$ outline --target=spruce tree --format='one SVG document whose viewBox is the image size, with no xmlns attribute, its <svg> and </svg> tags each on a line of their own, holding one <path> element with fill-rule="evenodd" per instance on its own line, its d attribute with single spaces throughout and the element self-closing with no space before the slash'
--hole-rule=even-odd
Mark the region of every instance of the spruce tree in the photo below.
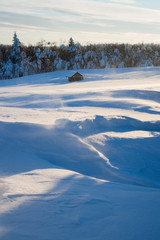
<svg viewBox="0 0 160 240">
<path fill-rule="evenodd" d="M 21 57 L 20 52 L 20 42 L 17 36 L 16 31 L 14 34 L 12 48 L 11 47 L 11 52 L 7 60 L 3 65 L 1 69 L 0 74 L 2 79 L 8 79 L 18 77 L 20 76 Z"/>
<path fill-rule="evenodd" d="M 69 62 L 69 69 L 73 69 L 74 63 L 74 58 L 76 54 L 76 49 L 74 41 L 72 38 L 72 36 L 69 40 L 68 48 L 69 56 L 69 60 L 68 58 Z"/>
<path fill-rule="evenodd" d="M 69 40 L 69 47 L 73 47 L 75 44 L 73 39 L 72 36 Z"/>
<path fill-rule="evenodd" d="M 13 38 L 13 43 L 12 47 L 11 54 L 10 58 L 13 64 L 18 64 L 20 61 L 20 42 L 17 36 L 16 32 L 15 31 Z"/>
</svg>

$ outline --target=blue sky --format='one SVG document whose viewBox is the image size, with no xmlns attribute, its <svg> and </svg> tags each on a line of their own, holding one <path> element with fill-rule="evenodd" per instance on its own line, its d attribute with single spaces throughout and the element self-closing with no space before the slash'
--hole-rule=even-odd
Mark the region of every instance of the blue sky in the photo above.
<svg viewBox="0 0 160 240">
<path fill-rule="evenodd" d="M 106 0 L 36 0 L 0 0 L 0 43 L 12 43 L 13 33 L 15 30 L 20 40 L 26 44 L 30 43 L 33 44 L 43 39 L 47 41 L 55 42 L 59 44 L 67 42 L 70 37 L 81 43 L 99 43 L 120 42 L 137 43 L 142 42 L 147 43 L 151 42 L 160 43 L 160 1 L 156 0 Z"/>
</svg>

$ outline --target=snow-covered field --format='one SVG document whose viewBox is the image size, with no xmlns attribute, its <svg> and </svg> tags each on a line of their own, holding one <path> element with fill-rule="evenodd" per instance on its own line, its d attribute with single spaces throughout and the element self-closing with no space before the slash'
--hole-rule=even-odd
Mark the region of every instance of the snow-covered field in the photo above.
<svg viewBox="0 0 160 240">
<path fill-rule="evenodd" d="M 134 68 L 127 69 L 84 70 L 80 71 L 85 77 L 84 81 L 69 83 L 66 77 L 72 75 L 75 71 L 62 71 L 3 81 L 0 81 L 0 239 L 5 240 L 111 240 L 160 240 L 160 68 Z"/>
</svg>

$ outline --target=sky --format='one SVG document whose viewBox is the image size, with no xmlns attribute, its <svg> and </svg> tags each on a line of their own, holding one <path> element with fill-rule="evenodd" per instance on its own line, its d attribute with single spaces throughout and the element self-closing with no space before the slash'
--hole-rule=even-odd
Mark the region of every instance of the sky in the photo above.
<svg viewBox="0 0 160 240">
<path fill-rule="evenodd" d="M 79 42 L 83 44 L 94 43 L 145 43 L 160 43 L 160 0 L 44 0 L 0 0 L 0 44 L 11 44 L 12 42 L 14 32 L 16 32 L 20 41 L 26 44 L 34 44 L 42 40 L 53 42 L 57 44 L 68 43 L 69 38 L 72 37 L 75 42 Z"/>
</svg>

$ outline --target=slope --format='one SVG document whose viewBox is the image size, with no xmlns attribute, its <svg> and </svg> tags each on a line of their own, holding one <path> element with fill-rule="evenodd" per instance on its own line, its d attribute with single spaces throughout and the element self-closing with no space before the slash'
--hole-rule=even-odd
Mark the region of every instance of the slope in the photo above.
<svg viewBox="0 0 160 240">
<path fill-rule="evenodd" d="M 0 187 L 1 196 L 0 203 L 0 238 L 4 240 L 15 239 L 75 239 L 105 239 L 114 240 L 119 238 L 124 239 L 160 239 L 159 224 L 160 211 L 159 204 L 160 190 L 160 151 L 159 147 L 160 141 L 160 91 L 159 68 L 139 68 L 135 69 L 85 70 L 81 71 L 85 76 L 85 81 L 69 83 L 65 76 L 73 74 L 73 71 L 43 74 L 0 82 L 0 150 L 1 154 L 0 165 L 1 182 Z"/>
</svg>

